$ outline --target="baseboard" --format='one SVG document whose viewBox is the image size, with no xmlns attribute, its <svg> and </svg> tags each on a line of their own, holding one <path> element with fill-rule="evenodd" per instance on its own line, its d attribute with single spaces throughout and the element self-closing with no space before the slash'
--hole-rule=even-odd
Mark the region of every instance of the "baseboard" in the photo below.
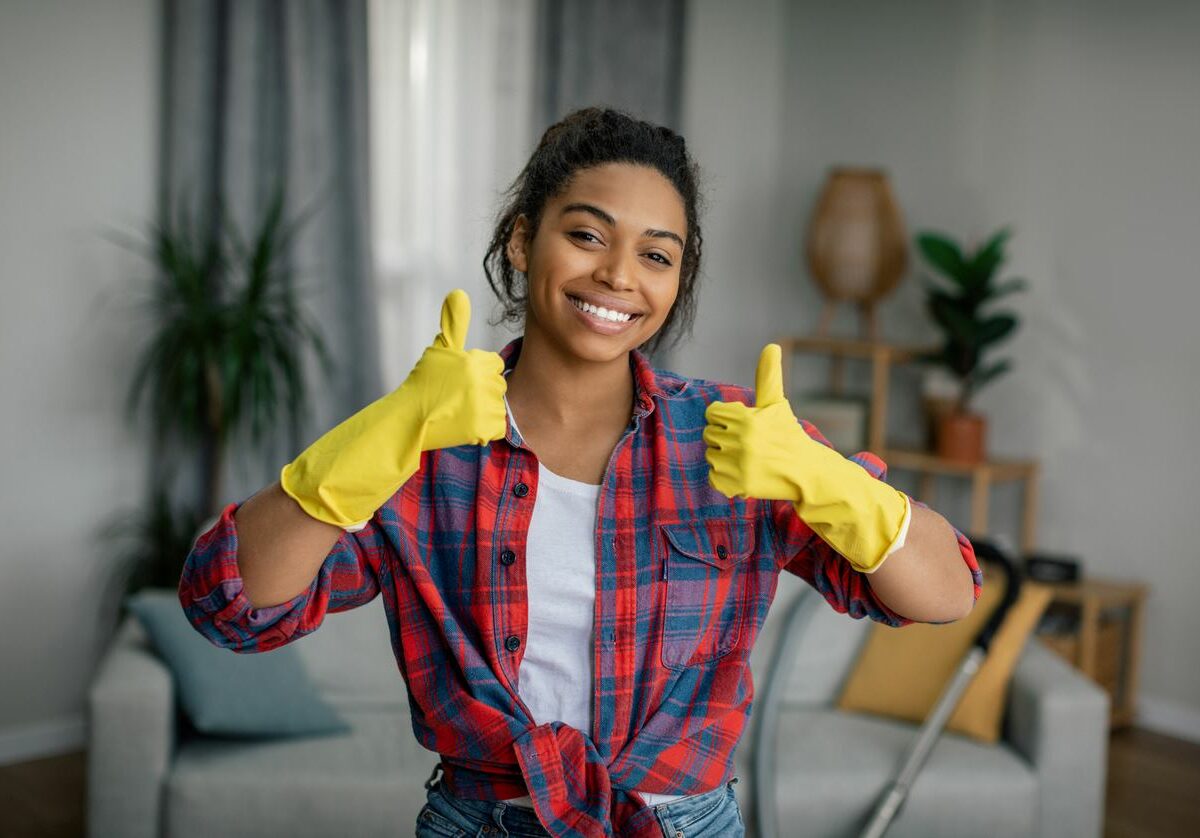
<svg viewBox="0 0 1200 838">
<path fill-rule="evenodd" d="M 1138 698 L 1138 706 L 1134 723 L 1136 726 L 1200 744 L 1200 710 L 1193 706 L 1171 700 L 1144 696 Z"/>
<path fill-rule="evenodd" d="M 0 766 L 58 755 L 84 749 L 86 745 L 86 725 L 82 714 L 0 731 Z"/>
</svg>

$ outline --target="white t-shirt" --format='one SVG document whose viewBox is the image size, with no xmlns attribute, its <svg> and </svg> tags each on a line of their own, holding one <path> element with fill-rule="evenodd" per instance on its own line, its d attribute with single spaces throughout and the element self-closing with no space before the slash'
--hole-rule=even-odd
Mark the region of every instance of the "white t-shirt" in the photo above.
<svg viewBox="0 0 1200 838">
<path fill-rule="evenodd" d="M 518 693 L 538 724 L 560 720 L 591 736 L 593 681 L 593 642 L 595 586 L 595 528 L 599 485 L 581 482 L 555 474 L 539 463 L 538 485 L 528 536 L 525 559 L 528 596 L 528 632 L 518 674 Z M 685 796 L 640 792 L 649 806 Z M 533 806 L 530 796 L 508 799 L 515 805 Z M 516 424 L 506 399 L 505 405 L 514 428 Z"/>
</svg>

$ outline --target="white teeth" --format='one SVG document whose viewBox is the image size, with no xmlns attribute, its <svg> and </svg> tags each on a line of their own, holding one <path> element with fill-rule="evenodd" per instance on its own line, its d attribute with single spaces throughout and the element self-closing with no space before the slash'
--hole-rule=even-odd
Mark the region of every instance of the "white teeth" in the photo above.
<svg viewBox="0 0 1200 838">
<path fill-rule="evenodd" d="M 626 322 L 632 319 L 633 315 L 614 311 L 601 307 L 596 306 L 573 297 L 568 297 L 577 308 L 613 322 Z"/>
</svg>

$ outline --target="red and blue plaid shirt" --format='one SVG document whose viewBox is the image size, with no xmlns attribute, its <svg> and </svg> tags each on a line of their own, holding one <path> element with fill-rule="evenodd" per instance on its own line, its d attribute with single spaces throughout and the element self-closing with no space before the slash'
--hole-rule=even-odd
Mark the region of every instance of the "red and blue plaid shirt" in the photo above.
<svg viewBox="0 0 1200 838">
<path fill-rule="evenodd" d="M 746 726 L 754 692 L 748 658 L 774 596 L 781 569 L 806 579 L 837 611 L 897 626 L 909 624 L 875 597 L 866 579 L 803 523 L 790 502 L 727 498 L 710 486 L 703 438 L 706 405 L 715 400 L 754 402 L 749 388 L 682 377 L 652 368 L 641 352 L 631 353 L 636 396 L 630 424 L 611 455 L 599 494 L 595 535 L 596 589 L 594 620 L 592 730 L 580 731 L 560 721 L 535 721 L 519 696 L 517 677 L 527 631 L 525 546 L 538 486 L 537 460 L 509 422 L 507 436 L 486 446 L 460 446 L 423 453 L 420 468 L 362 529 L 339 538 L 308 590 L 277 606 L 253 609 L 243 590 L 237 563 L 236 504 L 230 504 L 188 554 L 178 592 L 190 622 L 213 643 L 241 652 L 267 651 L 316 630 L 326 614 L 365 604 L 382 592 L 398 666 L 409 691 L 414 733 L 421 744 L 440 755 L 450 791 L 462 797 L 499 800 L 530 794 L 540 820 L 554 836 L 661 836 L 655 816 L 635 790 L 673 794 L 699 793 L 729 782 L 735 749 Z M 958 532 L 959 546 L 979 594 L 982 578 L 970 542 Z M 850 458 L 880 480 L 887 467 L 865 451 Z M 500 351 L 507 368 L 514 366 L 522 341 L 519 337 Z M 800 421 L 814 439 L 829 444 L 811 423 Z"/>
</svg>

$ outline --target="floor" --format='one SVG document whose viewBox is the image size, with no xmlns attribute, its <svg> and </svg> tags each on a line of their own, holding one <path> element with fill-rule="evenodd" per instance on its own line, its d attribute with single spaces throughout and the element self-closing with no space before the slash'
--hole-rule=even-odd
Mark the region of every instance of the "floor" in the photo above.
<svg viewBox="0 0 1200 838">
<path fill-rule="evenodd" d="M 1200 745 L 1137 729 L 1130 729 L 1114 734 L 1110 742 L 1105 838 L 1156 838 L 1160 836 L 1200 835 Z M 7 838 L 73 838 L 84 835 L 84 793 L 86 778 L 85 753 L 80 752 L 0 768 L 0 836 Z"/>
<path fill-rule="evenodd" d="M 1113 735 L 1110 740 L 1109 766 L 1106 801 L 1106 838 L 1143 838 L 1172 835 L 1200 835 L 1200 745 L 1133 728 Z"/>
</svg>

